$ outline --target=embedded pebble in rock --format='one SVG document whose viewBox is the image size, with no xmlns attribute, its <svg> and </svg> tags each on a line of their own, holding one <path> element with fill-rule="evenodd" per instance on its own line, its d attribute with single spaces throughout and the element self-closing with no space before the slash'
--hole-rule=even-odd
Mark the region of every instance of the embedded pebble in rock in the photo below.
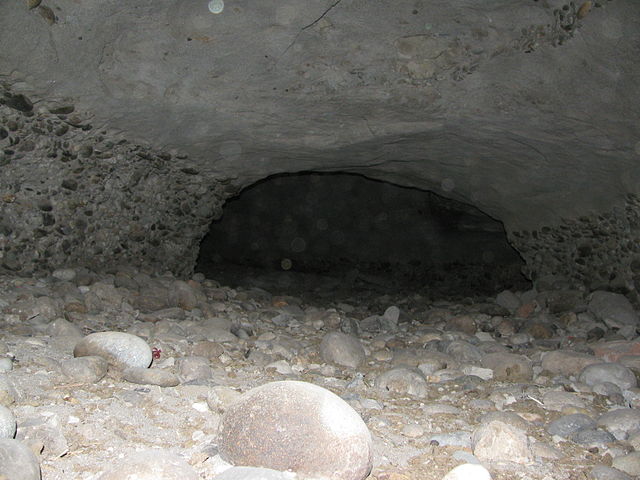
<svg viewBox="0 0 640 480">
<path fill-rule="evenodd" d="M 123 379 L 132 383 L 145 385 L 156 385 L 162 387 L 173 387 L 179 385 L 180 382 L 177 376 L 172 372 L 156 368 L 131 367 L 126 369 L 122 373 Z"/>
<path fill-rule="evenodd" d="M 637 386 L 637 380 L 635 375 L 630 369 L 619 363 L 603 363 L 586 366 L 579 376 L 579 381 L 591 386 L 601 383 L 608 382 L 615 384 L 621 389 L 626 390 Z"/>
<path fill-rule="evenodd" d="M 379 389 L 399 394 L 407 394 L 420 397 L 426 395 L 428 390 L 427 383 L 424 377 L 417 371 L 402 367 L 398 367 L 384 372 L 375 379 L 375 387 Z"/>
<path fill-rule="evenodd" d="M 493 421 L 482 425 L 473 432 L 472 441 L 473 452 L 476 457 L 482 461 L 493 462 L 507 461 L 522 464 L 528 463 L 532 460 L 532 456 L 527 435 L 522 431 L 512 426 L 499 421 Z"/>
<path fill-rule="evenodd" d="M 0 438 L 0 478 L 8 480 L 41 480 L 40 466 L 37 458 L 33 452 L 23 443 L 17 440 Z"/>
<path fill-rule="evenodd" d="M 584 428 L 592 428 L 596 426 L 596 422 L 588 416 L 583 414 L 572 414 L 563 416 L 555 420 L 548 425 L 547 428 L 548 433 L 552 435 L 557 435 L 566 437 Z"/>
<path fill-rule="evenodd" d="M 441 480 L 491 480 L 492 478 L 490 472 L 484 467 L 482 465 L 467 463 L 468 464 L 463 464 L 456 467 L 445 475 Z"/>
<path fill-rule="evenodd" d="M 7 407 L 0 405 L 0 438 L 14 438 L 17 429 L 17 425 L 15 417 L 11 411 Z"/>
<path fill-rule="evenodd" d="M 320 345 L 320 350 L 322 357 L 326 362 L 333 363 L 351 368 L 357 368 L 365 359 L 365 352 L 359 340 L 352 336 L 339 332 L 330 332 L 325 335 Z"/>
<path fill-rule="evenodd" d="M 72 380 L 76 382 L 91 383 L 95 383 L 102 379 L 107 374 L 108 368 L 108 362 L 104 358 L 96 356 L 86 356 L 84 357 L 72 358 L 61 361 L 61 369 L 64 374 Z"/>
<path fill-rule="evenodd" d="M 280 471 L 266 468 L 254 467 L 248 467 L 241 466 L 230 468 L 215 476 L 215 480 L 294 480 L 299 477 L 293 472 Z"/>
<path fill-rule="evenodd" d="M 105 358 L 111 366 L 121 369 L 128 367 L 148 367 L 152 361 L 152 354 L 151 349 L 147 343 L 141 338 L 131 334 L 113 331 L 105 332 L 92 333 L 83 338 L 75 347 L 73 353 L 75 357 L 90 356 L 99 356 Z"/>
<path fill-rule="evenodd" d="M 269 383 L 246 392 L 238 401 L 229 407 L 222 417 L 218 438 L 218 444 L 222 459 L 235 465 L 258 466 L 339 480 L 361 480 L 368 476 L 372 467 L 372 439 L 369 430 L 358 414 L 344 401 L 326 389 L 306 382 L 286 381 Z"/>
<path fill-rule="evenodd" d="M 182 458 L 168 451 L 159 450 L 154 450 L 139 452 L 131 454 L 121 460 L 115 460 L 111 462 L 117 464 L 114 466 L 110 466 L 97 480 L 136 480 L 143 479 L 174 480 L 197 480 L 200 478 L 196 471 Z"/>
<path fill-rule="evenodd" d="M 626 297 L 620 294 L 606 291 L 596 291 L 591 294 L 588 306 L 589 310 L 606 324 L 610 328 L 620 328 L 626 326 L 630 326 L 637 327 L 640 320 L 632 305 Z"/>
<path fill-rule="evenodd" d="M 570 350 L 558 350 L 545 353 L 542 360 L 542 368 L 552 373 L 567 375 L 577 375 L 586 367 L 592 364 L 604 362 L 599 358 L 591 355 Z"/>
<path fill-rule="evenodd" d="M 604 428 L 619 440 L 626 440 L 631 433 L 636 433 L 640 428 L 640 409 L 621 408 L 619 409 L 612 410 L 600 416 L 597 420 L 598 427 Z"/>
<path fill-rule="evenodd" d="M 638 478 L 640 475 L 640 452 L 635 451 L 628 454 L 616 457 L 613 460 L 612 467 L 622 471 L 634 477 Z"/>
<path fill-rule="evenodd" d="M 530 381 L 533 377 L 533 369 L 531 361 L 527 358 L 521 355 L 500 352 L 484 355 L 482 358 L 482 365 L 493 370 L 493 378 L 497 380 L 506 380 L 516 382 L 523 382 Z"/>
</svg>

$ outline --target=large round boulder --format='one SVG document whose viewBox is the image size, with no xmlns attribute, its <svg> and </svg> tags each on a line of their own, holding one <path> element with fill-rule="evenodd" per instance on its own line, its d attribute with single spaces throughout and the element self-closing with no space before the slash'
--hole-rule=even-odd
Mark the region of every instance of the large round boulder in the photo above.
<svg viewBox="0 0 640 480">
<path fill-rule="evenodd" d="M 266 384 L 248 391 L 227 409 L 221 420 L 218 442 L 221 456 L 226 461 L 237 466 L 263 467 L 336 480 L 361 480 L 368 476 L 372 467 L 372 440 L 369 430 L 357 412 L 332 392 L 310 383 L 295 381 L 280 381 Z"/>
</svg>

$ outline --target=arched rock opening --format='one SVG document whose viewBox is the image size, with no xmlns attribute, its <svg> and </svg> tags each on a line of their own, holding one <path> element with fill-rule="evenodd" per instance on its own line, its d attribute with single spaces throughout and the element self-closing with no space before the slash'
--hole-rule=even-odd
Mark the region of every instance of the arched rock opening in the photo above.
<svg viewBox="0 0 640 480">
<path fill-rule="evenodd" d="M 501 289 L 523 287 L 528 284 L 520 272 L 525 263 L 508 242 L 503 224 L 473 206 L 443 197 L 425 190 L 403 187 L 353 174 L 308 172 L 272 176 L 254 184 L 226 203 L 222 219 L 213 222 L 201 245 L 196 270 L 206 274 L 219 274 L 231 265 L 258 268 L 263 270 L 313 273 L 347 278 L 349 285 L 362 281 L 380 285 L 410 285 L 413 289 L 436 288 L 451 294 L 495 293 Z"/>
</svg>

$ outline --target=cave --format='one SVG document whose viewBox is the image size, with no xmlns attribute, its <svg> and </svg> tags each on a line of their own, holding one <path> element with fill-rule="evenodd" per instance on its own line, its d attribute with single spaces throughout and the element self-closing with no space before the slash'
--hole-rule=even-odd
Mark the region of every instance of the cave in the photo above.
<svg viewBox="0 0 640 480">
<path fill-rule="evenodd" d="M 640 477 L 640 0 L 135 0 L 15 0 L 0 2 L 0 479 L 31 480 L 156 478 L 207 479 L 445 480 L 464 479 L 603 480 Z"/>
<path fill-rule="evenodd" d="M 215 279 L 226 273 L 251 268 L 267 273 L 278 272 L 316 274 L 345 279 L 343 285 L 360 283 L 362 287 L 437 292 L 456 296 L 492 295 L 506 289 L 527 289 L 527 282 L 521 272 L 525 263 L 509 243 L 503 224 L 471 205 L 449 199 L 428 191 L 404 187 L 354 174 L 307 172 L 273 176 L 253 184 L 225 203 L 223 216 L 212 223 L 201 244 L 195 270 Z M 289 290 L 297 283 L 292 275 L 282 275 L 280 279 Z"/>
</svg>

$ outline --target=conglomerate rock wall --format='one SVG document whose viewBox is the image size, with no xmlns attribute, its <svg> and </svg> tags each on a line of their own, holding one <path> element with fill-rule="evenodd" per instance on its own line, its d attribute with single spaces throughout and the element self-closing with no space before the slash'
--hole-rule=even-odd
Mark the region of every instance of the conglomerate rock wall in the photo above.
<svg viewBox="0 0 640 480">
<path fill-rule="evenodd" d="M 115 264 L 147 265 L 181 274 L 187 273 L 193 268 L 201 239 L 213 218 L 221 213 L 222 187 L 211 180 L 205 181 L 189 164 L 188 159 L 151 148 L 131 143 L 119 136 L 93 127 L 87 117 L 75 112 L 72 105 L 47 108 L 34 106 L 29 99 L 1 87 L 0 93 L 0 271 L 28 274 L 66 265 L 84 265 L 100 269 Z"/>
<path fill-rule="evenodd" d="M 609 212 L 582 216 L 576 219 L 564 219 L 557 225 L 543 227 L 539 230 L 510 232 L 510 241 L 523 257 L 527 265 L 524 274 L 540 283 L 549 283 L 552 287 L 554 282 L 574 286 L 583 286 L 588 290 L 606 289 L 620 292 L 626 295 L 637 304 L 640 304 L 640 230 L 640 197 L 629 193 L 624 208 L 614 208 Z"/>
</svg>

